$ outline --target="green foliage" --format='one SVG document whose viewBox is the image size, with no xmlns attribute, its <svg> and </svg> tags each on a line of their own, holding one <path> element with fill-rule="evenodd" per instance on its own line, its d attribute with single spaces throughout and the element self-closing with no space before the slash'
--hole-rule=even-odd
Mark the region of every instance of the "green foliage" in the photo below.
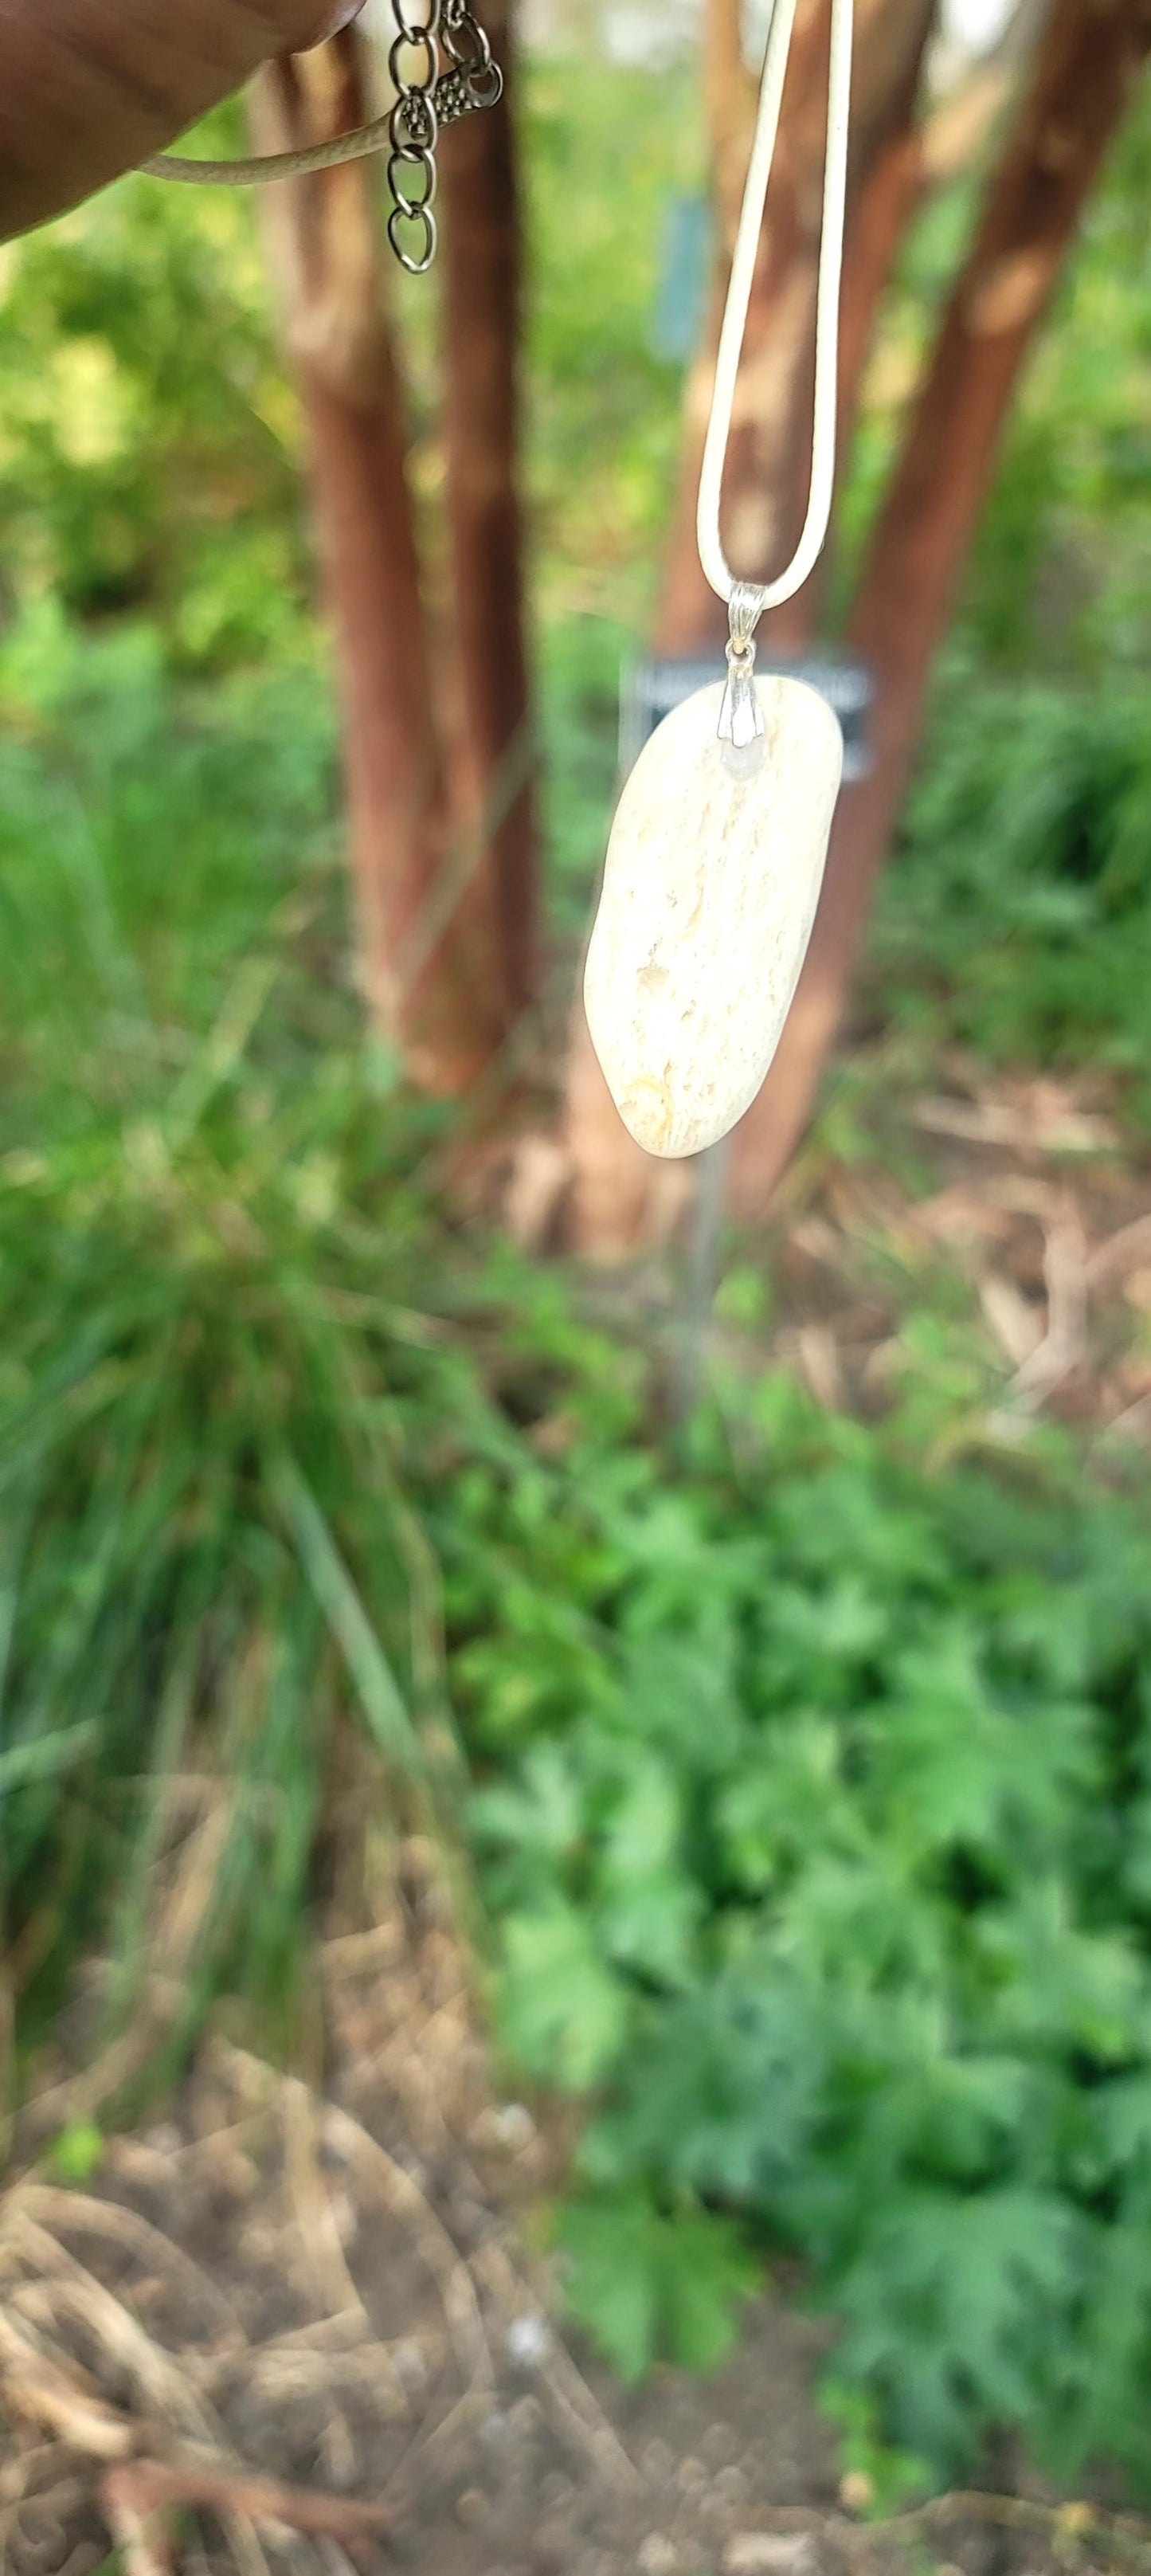
<svg viewBox="0 0 1151 2576">
<path fill-rule="evenodd" d="M 591 881 L 604 848 L 619 772 L 619 706 L 621 673 L 633 655 L 632 643 L 624 627 L 599 617 L 579 616 L 562 619 L 542 639 L 542 685 L 545 765 L 543 794 L 552 908 L 558 927 L 574 941 L 585 929 Z"/>
<path fill-rule="evenodd" d="M 503 1932 L 505 2033 L 520 2062 L 543 2081 L 596 2086 L 602 2099 L 582 2153 L 590 2202 L 569 2228 L 577 2312 L 631 2368 L 657 2328 L 660 2247 L 712 2206 L 745 2207 L 764 2239 L 801 2249 L 843 2326 L 836 2377 L 879 2397 L 886 2435 L 938 2471 L 956 2469 L 996 2422 L 1019 2422 L 1062 2475 L 1104 2451 L 1149 2475 L 1142 2395 L 1150 2362 L 1151 1978 L 1147 1822 L 1151 1784 L 1151 1610 L 1145 1576 L 1148 1513 L 1140 1496 L 1098 1490 L 1087 1508 L 1070 1458 L 1004 1481 L 970 1467 L 934 1484 L 900 1456 L 900 1436 L 824 1421 L 793 1389 L 770 1383 L 697 1432 L 696 1471 L 673 1489 L 655 1456 L 579 1444 L 558 1468 L 531 1467 L 532 1510 L 498 1468 L 471 1477 L 436 1523 L 460 1645 L 455 1680 L 469 1740 L 492 1768 L 471 1817 Z"/>
<path fill-rule="evenodd" d="M 627 2023 L 626 2000 L 599 1951 L 592 1931 L 573 1905 L 549 1903 L 535 1913 L 511 1913 L 503 1927 L 503 2021 L 508 2043 L 522 2063 L 572 2092 L 586 2090 L 616 2062 Z M 501 1832 L 501 1805 L 510 1811 L 502 1818 L 502 1830 L 539 1829 L 543 1840 L 555 1834 L 559 1820 L 547 1812 L 547 1762 L 532 1765 L 521 1803 L 513 1791 L 503 1800 L 493 1791 L 494 1813 L 488 1814 L 488 1831 Z"/>
<path fill-rule="evenodd" d="M 1086 1060 L 1123 1074 L 1131 1106 L 1144 1124 L 1151 1115 L 1146 1039 L 1146 998 L 1151 975 L 1151 743 L 1143 691 L 1109 682 L 1084 691 L 1049 682 L 988 684 L 967 660 L 953 660 L 943 683 L 928 753 L 905 820 L 899 857 L 885 888 L 872 946 L 872 967 L 905 1024 L 925 1034 L 945 1029 L 994 1059 L 1074 1067 Z"/>
<path fill-rule="evenodd" d="M 52 227 L 0 252 L 0 418 L 0 555 L 8 604 L 22 607 L 50 592 L 73 613 L 150 612 L 180 659 L 197 665 L 233 662 L 292 644 L 308 588 L 296 408 L 274 349 L 263 264 L 252 205 L 240 192 L 182 192 L 134 178 Z M 209 125 L 207 149 L 235 150 L 243 113 L 230 109 Z"/>
<path fill-rule="evenodd" d="M 735 2337 L 739 2300 L 754 2287 L 755 2270 L 731 2225 L 700 2211 L 664 2215 L 642 2191 L 572 2205 L 564 2212 L 559 2239 L 567 2259 L 567 2301 L 574 2316 L 591 2330 L 625 2382 L 639 2379 L 657 2354 L 665 2354 L 686 2368 L 707 2372 L 724 2359 Z"/>
<path fill-rule="evenodd" d="M 844 2475 L 854 2488 L 853 2508 L 871 2520 L 886 2521 L 929 2490 L 933 2479 L 928 2464 L 910 2454 L 894 2450 L 883 2438 L 874 2401 L 863 2388 L 827 2377 L 821 2392 L 821 2410 L 836 2427 Z"/>
<path fill-rule="evenodd" d="M 90 2120 L 73 2121 L 56 2139 L 49 2152 L 49 2164 L 58 2180 L 69 2187 L 83 2188 L 98 2172 L 106 2151 L 106 2140 L 99 2128 Z"/>
<path fill-rule="evenodd" d="M 243 959 L 266 932 L 277 903 L 294 902 L 305 950 L 322 969 L 329 955 L 334 845 L 334 720 L 311 656 L 282 660 L 263 678 L 236 674 L 225 689 L 175 692 L 155 629 L 122 622 L 89 641 L 46 598 L 10 629 L 0 653 L 0 927 L 10 1068 L 2 1113 L 12 1138 L 27 1137 L 24 1115 L 83 1124 L 117 1106 L 153 1106 L 189 1051 L 204 1042 Z M 294 1000 L 316 1020 L 331 1009 L 321 980 L 312 991 L 298 978 Z M 11 1083 L 27 1085 L 27 1107 L 12 1094 Z"/>
<path fill-rule="evenodd" d="M 532 405 L 529 469 L 546 552 L 541 571 L 541 601 L 549 622 L 557 607 L 625 616 L 634 628 L 646 612 L 679 454 L 681 369 L 654 355 L 653 343 L 666 212 L 672 194 L 700 185 L 704 152 L 698 90 L 688 66 L 653 76 L 572 56 L 533 64 L 526 104 L 528 211 L 533 287 L 529 323 Z"/>
</svg>

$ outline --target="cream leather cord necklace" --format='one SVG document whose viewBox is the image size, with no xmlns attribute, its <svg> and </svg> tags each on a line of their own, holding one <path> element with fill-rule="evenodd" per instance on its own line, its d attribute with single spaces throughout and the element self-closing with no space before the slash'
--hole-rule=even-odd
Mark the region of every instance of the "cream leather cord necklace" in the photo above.
<svg viewBox="0 0 1151 2576">
<path fill-rule="evenodd" d="M 474 111 L 499 104 L 504 78 L 493 58 L 490 43 L 468 0 L 414 0 L 391 0 L 395 33 L 387 59 L 396 102 L 387 114 L 328 142 L 274 154 L 218 161 L 160 154 L 141 165 L 148 175 L 188 185 L 209 186 L 263 184 L 324 171 L 379 153 L 388 154 L 388 179 L 393 202 L 388 231 L 394 254 L 408 273 L 423 274 L 432 265 L 438 244 L 434 204 L 437 187 L 436 148 L 440 129 Z"/>
<path fill-rule="evenodd" d="M 602 894 L 585 968 L 585 1006 L 593 1043 L 623 1123 L 643 1149 L 666 1158 L 692 1155 L 719 1141 L 756 1098 L 776 1051 L 811 936 L 842 773 L 843 741 L 837 717 L 817 691 L 793 677 L 754 677 L 754 630 L 763 611 L 790 598 L 808 577 L 826 540 L 834 483 L 839 314 L 853 37 L 853 0 L 832 0 L 830 79 L 817 311 L 812 469 L 805 525 L 790 565 L 765 586 L 738 581 L 727 564 L 720 534 L 720 506 L 736 389 L 797 1 L 774 0 L 755 133 L 721 334 L 699 495 L 698 544 L 704 575 L 729 610 L 728 680 L 697 692 L 667 716 L 649 740 L 624 787 L 609 842 Z"/>
</svg>

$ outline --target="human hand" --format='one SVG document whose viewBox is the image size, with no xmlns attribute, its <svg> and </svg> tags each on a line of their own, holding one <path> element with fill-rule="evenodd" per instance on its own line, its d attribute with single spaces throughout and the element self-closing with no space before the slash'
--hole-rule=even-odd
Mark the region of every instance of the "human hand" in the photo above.
<svg viewBox="0 0 1151 2576">
<path fill-rule="evenodd" d="M 235 91 L 264 59 L 318 44 L 355 18 L 364 0 L 0 0 L 0 240 L 48 220 L 163 148 L 209 108 Z"/>
</svg>

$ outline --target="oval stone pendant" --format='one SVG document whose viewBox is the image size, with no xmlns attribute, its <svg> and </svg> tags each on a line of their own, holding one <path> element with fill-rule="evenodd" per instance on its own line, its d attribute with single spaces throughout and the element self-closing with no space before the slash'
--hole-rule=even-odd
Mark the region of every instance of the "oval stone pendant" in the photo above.
<svg viewBox="0 0 1151 2576">
<path fill-rule="evenodd" d="M 651 1154 L 672 1159 L 695 1154 L 724 1137 L 758 1095 L 776 1050 L 810 939 L 842 773 L 843 740 L 836 714 L 815 690 L 794 678 L 767 675 L 754 681 L 764 724 L 763 736 L 742 747 L 717 739 L 723 684 L 700 690 L 665 718 L 645 747 L 622 792 L 609 843 L 600 904 L 588 952 L 584 990 L 589 1032 L 620 1116 L 636 1142 Z"/>
</svg>

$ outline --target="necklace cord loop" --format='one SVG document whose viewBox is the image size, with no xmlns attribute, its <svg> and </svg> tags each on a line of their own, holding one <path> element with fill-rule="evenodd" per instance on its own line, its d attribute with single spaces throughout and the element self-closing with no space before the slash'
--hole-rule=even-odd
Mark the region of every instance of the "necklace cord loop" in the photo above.
<svg viewBox="0 0 1151 2576">
<path fill-rule="evenodd" d="M 832 0 L 827 136 L 824 169 L 822 228 L 816 306 L 815 388 L 811 478 L 806 518 L 796 551 L 786 569 L 767 585 L 737 583 L 724 554 L 720 524 L 723 478 L 731 433 L 735 396 L 776 141 L 797 0 L 774 0 L 760 93 L 760 100 L 721 333 L 699 493 L 697 529 L 701 565 L 711 588 L 734 609 L 736 590 L 757 602 L 751 625 L 762 612 L 791 598 L 809 576 L 825 542 L 830 517 L 836 459 L 839 308 L 845 226 L 847 161 L 853 43 L 853 0 Z"/>
</svg>

